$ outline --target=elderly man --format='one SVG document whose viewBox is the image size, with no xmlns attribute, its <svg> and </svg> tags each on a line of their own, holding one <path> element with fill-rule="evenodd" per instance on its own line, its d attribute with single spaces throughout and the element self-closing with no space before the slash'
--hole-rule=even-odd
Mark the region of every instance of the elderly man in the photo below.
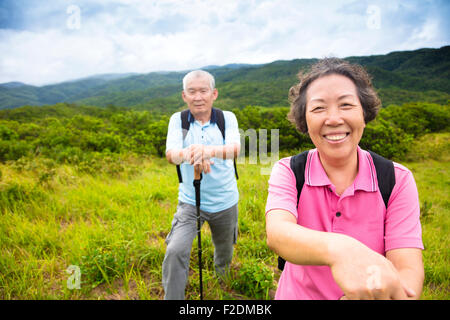
<svg viewBox="0 0 450 320">
<path fill-rule="evenodd" d="M 182 97 L 189 109 L 183 113 L 185 117 L 184 123 L 188 122 L 188 131 L 183 132 L 182 113 L 178 112 L 172 115 L 169 123 L 166 148 L 166 158 L 170 163 L 179 165 L 179 176 L 181 173 L 177 210 L 173 219 L 171 229 L 166 239 L 167 248 L 163 264 L 163 285 L 165 293 L 165 299 L 184 299 L 189 268 L 190 256 L 193 241 L 197 232 L 197 223 L 195 193 L 193 184 L 194 174 L 194 164 L 199 165 L 203 175 L 201 186 L 201 203 L 200 208 L 201 222 L 208 221 L 211 230 L 214 247 L 214 260 L 216 272 L 221 276 L 227 271 L 232 259 L 233 246 L 236 242 L 238 223 L 238 201 L 239 197 L 232 159 L 237 157 L 240 149 L 240 139 L 236 117 L 233 113 L 213 108 L 213 104 L 218 95 L 213 76 L 207 72 L 200 70 L 189 72 L 183 79 L 183 86 Z M 224 122 L 224 128 L 219 128 L 219 121 Z"/>
</svg>

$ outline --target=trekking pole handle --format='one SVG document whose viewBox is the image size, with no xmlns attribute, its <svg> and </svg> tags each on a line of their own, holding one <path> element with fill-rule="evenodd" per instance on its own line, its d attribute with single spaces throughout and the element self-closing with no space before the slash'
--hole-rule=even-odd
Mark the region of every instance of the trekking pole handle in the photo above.
<svg viewBox="0 0 450 320">
<path fill-rule="evenodd" d="M 200 164 L 196 164 L 195 166 L 194 164 L 194 180 L 201 180 L 202 177 L 201 176 L 202 168 Z"/>
<path fill-rule="evenodd" d="M 194 165 L 194 179 L 193 183 L 195 190 L 196 206 L 199 207 L 200 207 L 200 185 L 202 177 L 202 169 L 201 165 Z"/>
</svg>

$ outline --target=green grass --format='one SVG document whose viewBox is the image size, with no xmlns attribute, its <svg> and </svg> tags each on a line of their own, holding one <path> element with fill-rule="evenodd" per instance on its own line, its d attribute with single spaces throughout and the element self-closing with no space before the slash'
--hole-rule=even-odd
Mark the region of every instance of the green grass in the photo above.
<svg viewBox="0 0 450 320">
<path fill-rule="evenodd" d="M 0 299 L 162 299 L 161 268 L 165 250 L 164 240 L 170 228 L 171 220 L 176 209 L 178 184 L 175 167 L 167 163 L 164 159 L 125 157 L 107 161 L 91 172 L 73 166 L 59 165 L 50 160 L 38 158 L 29 161 L 23 160 L 0 165 Z M 239 164 L 239 233 L 229 277 L 218 280 L 214 273 L 213 248 L 210 231 L 206 223 L 202 230 L 204 298 L 209 299 L 270 299 L 279 276 L 276 266 L 276 256 L 266 246 L 264 216 L 268 176 L 260 174 L 260 165 Z M 415 158 L 411 156 L 405 165 L 413 171 L 418 186 L 422 211 L 422 226 L 425 249 L 423 253 L 426 276 L 422 299 L 449 299 L 449 233 L 450 185 L 447 134 L 426 137 L 422 143 L 431 145 L 438 141 L 439 156 L 421 155 Z M 186 299 L 199 299 L 197 252 L 194 242 L 191 258 L 189 282 L 186 291 Z M 79 266 L 81 273 L 80 289 L 68 289 L 67 282 L 70 276 L 65 270 L 71 265 Z"/>
</svg>

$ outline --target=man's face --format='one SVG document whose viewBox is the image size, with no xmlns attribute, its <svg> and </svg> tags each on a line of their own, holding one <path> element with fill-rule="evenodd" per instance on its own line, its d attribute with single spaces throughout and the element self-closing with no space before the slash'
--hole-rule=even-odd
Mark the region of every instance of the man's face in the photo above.
<svg viewBox="0 0 450 320">
<path fill-rule="evenodd" d="M 182 95 L 183 100 L 184 100 L 193 116 L 196 117 L 208 114 L 212 110 L 213 102 L 217 99 L 218 93 L 217 89 L 211 89 L 210 84 L 207 78 L 202 77 L 191 79 L 186 85 L 186 90 L 183 90 Z"/>
</svg>

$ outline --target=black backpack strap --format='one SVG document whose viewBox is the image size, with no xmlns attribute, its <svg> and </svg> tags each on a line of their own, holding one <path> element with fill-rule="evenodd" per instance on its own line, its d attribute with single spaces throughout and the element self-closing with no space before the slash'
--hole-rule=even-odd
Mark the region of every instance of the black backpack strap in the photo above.
<svg viewBox="0 0 450 320">
<path fill-rule="evenodd" d="M 296 179 L 297 199 L 297 207 L 298 209 L 300 195 L 304 184 L 305 178 L 305 171 L 308 153 L 308 150 L 301 153 L 291 157 L 290 162 L 290 167 L 294 174 Z M 278 269 L 283 271 L 286 261 L 282 257 L 278 257 Z"/>
<path fill-rule="evenodd" d="M 225 141 L 225 121 L 223 112 L 221 109 L 213 108 L 212 112 L 216 113 L 215 114 L 216 119 L 216 123 L 218 127 L 221 132 L 223 138 Z"/>
<path fill-rule="evenodd" d="M 187 110 L 182 111 L 180 117 L 181 115 L 181 123 L 183 138 L 183 142 L 185 138 L 190 127 L 189 116 L 189 109 L 185 109 Z M 179 183 L 181 183 L 183 182 L 181 172 L 180 165 L 176 165 L 177 172 Z"/>
<path fill-rule="evenodd" d="M 290 166 L 296 178 L 297 196 L 297 208 L 298 206 L 299 200 L 302 189 L 304 184 L 305 178 L 304 174 L 307 160 L 308 153 L 309 151 L 308 150 L 299 154 L 292 157 L 291 156 L 290 162 Z"/>
<path fill-rule="evenodd" d="M 222 136 L 225 142 L 225 121 L 223 112 L 221 109 L 213 108 L 213 112 L 215 112 L 216 122 L 216 123 L 218 127 L 221 132 Z M 237 171 L 236 161 L 236 157 L 233 161 L 236 179 L 239 179 Z"/>
<path fill-rule="evenodd" d="M 376 169 L 378 185 L 379 189 L 384 201 L 386 209 L 387 209 L 389 199 L 396 182 L 395 179 L 395 172 L 393 162 L 371 151 L 368 151 L 372 157 L 375 168 Z"/>
<path fill-rule="evenodd" d="M 190 127 L 189 117 L 189 113 L 190 113 L 189 109 L 187 109 L 181 112 L 181 124 L 183 135 L 183 140 L 184 140 Z"/>
</svg>

